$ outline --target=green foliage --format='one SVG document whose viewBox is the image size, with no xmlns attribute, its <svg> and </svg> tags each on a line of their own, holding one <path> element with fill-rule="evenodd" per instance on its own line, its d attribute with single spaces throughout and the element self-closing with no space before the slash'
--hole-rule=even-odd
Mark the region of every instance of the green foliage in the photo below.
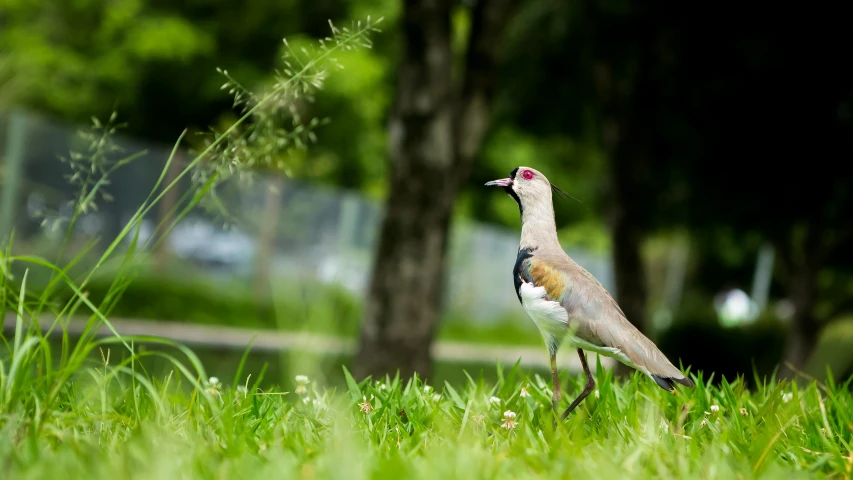
<svg viewBox="0 0 853 480">
<path fill-rule="evenodd" d="M 79 119 L 82 112 L 104 112 L 115 105 L 116 100 L 131 102 L 133 93 L 140 89 L 141 73 L 148 66 L 158 62 L 185 62 L 210 52 L 215 44 L 213 38 L 188 19 L 178 15 L 163 14 L 154 10 L 144 0 L 56 2 L 48 0 L 19 1 L 2 0 L 0 6 L 4 13 L 4 27 L 0 32 L 0 50 L 8 52 L 17 74 L 26 78 L 29 82 L 19 103 L 30 102 L 43 109 Z"/>
<path fill-rule="evenodd" d="M 344 187 L 359 188 L 368 195 L 378 199 L 386 189 L 386 115 L 391 101 L 392 91 L 387 84 L 387 77 L 393 73 L 393 59 L 371 50 L 344 51 L 339 58 L 348 65 L 347 75 L 329 78 L 324 97 L 317 102 L 316 111 L 334 115 L 334 120 L 324 130 L 324 141 L 314 149 L 310 164 L 315 170 L 307 173 L 312 177 Z"/>
<path fill-rule="evenodd" d="M 315 49 L 318 39 L 326 38 L 329 17 L 337 24 L 371 16 L 395 21 L 402 6 L 396 1 L 380 0 L 314 2 L 303 0 L 277 1 L 251 0 L 232 5 L 225 2 L 165 2 L 140 0 L 65 2 L 0 0 L 4 16 L 0 39 L 0 108 L 9 100 L 72 123 L 86 122 L 91 115 L 104 118 L 117 109 L 129 116 L 128 133 L 148 141 L 169 142 L 186 126 L 191 133 L 204 132 L 212 125 L 221 133 L 237 120 L 221 90 L 223 80 L 209 73 L 220 66 L 247 91 L 260 92 L 274 88 L 284 69 L 270 73 L 282 56 L 302 55 L 301 48 Z M 308 129 L 311 118 L 323 119 L 325 142 L 308 152 L 290 152 L 287 158 L 290 172 L 351 188 L 362 188 L 378 197 L 385 189 L 385 115 L 391 96 L 395 43 L 392 35 L 379 43 L 380 52 L 358 48 L 338 50 L 332 59 L 348 65 L 345 76 L 332 75 L 316 105 L 304 102 L 298 107 Z M 203 150 L 204 141 L 191 134 L 184 141 Z M 289 44 L 279 42 L 286 34 Z"/>
</svg>

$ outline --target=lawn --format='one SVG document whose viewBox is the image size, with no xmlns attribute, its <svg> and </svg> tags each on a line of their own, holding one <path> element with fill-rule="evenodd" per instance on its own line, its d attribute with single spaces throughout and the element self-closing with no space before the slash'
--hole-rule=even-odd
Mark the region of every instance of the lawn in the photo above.
<svg viewBox="0 0 853 480">
<path fill-rule="evenodd" d="M 416 378 L 354 381 L 342 366 L 342 381 L 333 384 L 313 378 L 292 378 L 279 387 L 260 389 L 263 372 L 237 367 L 234 378 L 212 378 L 191 350 L 168 342 L 159 349 L 139 350 L 143 338 L 84 339 L 54 351 L 42 336 L 22 321 L 14 338 L 8 338 L 0 368 L 0 466 L 8 478 L 401 478 L 625 478 L 793 478 L 831 475 L 848 479 L 853 465 L 853 407 L 849 384 L 788 384 L 752 379 L 748 390 L 743 378 L 713 386 L 699 374 L 696 387 L 668 394 L 642 375 L 615 382 L 607 370 L 597 370 L 597 390 L 562 425 L 552 426 L 549 384 L 514 366 L 496 366 L 496 382 L 470 376 L 459 382 L 429 385 Z M 581 390 L 581 376 L 563 378 L 564 406 Z M 150 355 L 164 359 L 172 366 L 169 374 L 148 372 L 144 365 Z"/>
</svg>

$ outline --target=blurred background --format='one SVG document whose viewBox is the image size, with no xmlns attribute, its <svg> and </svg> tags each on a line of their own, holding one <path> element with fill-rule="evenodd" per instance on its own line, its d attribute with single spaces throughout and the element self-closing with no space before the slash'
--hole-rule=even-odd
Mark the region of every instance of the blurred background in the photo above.
<svg viewBox="0 0 853 480">
<path fill-rule="evenodd" d="M 505 193 L 482 186 L 523 164 L 537 169 L 579 201 L 554 198 L 559 234 L 565 250 L 613 293 L 628 316 L 676 363 L 717 379 L 770 375 L 848 378 L 853 372 L 853 58 L 849 31 L 850 5 L 805 11 L 741 4 L 694 7 L 663 2 L 603 1 L 244 0 L 0 0 L 0 234 L 5 241 L 14 230 L 13 252 L 55 258 L 65 239 L 65 223 L 83 186 L 74 175 L 102 138 L 98 125 L 119 125 L 103 158 L 135 158 L 114 172 L 94 204 L 75 224 L 62 261 L 68 262 L 89 242 L 96 241 L 81 266 L 105 250 L 145 200 L 163 171 L 168 181 L 204 146 L 202 133 L 226 128 L 240 116 L 218 67 L 252 91 L 274 83 L 284 50 L 309 45 L 329 35 L 329 25 L 382 17 L 370 49 L 345 50 L 314 100 L 301 106 L 301 117 L 326 119 L 309 149 L 284 155 L 278 168 L 255 168 L 250 184 L 227 183 L 217 190 L 217 208 L 197 208 L 184 217 L 143 263 L 109 314 L 120 332 L 166 335 L 195 346 L 212 372 L 233 372 L 251 336 L 256 335 L 249 364 L 273 378 L 300 373 L 339 375 L 342 361 L 360 375 L 416 372 L 435 378 L 464 378 L 461 368 L 493 374 L 496 359 L 545 373 L 548 359 L 539 333 L 518 304 L 511 277 L 520 231 L 518 207 Z M 143 220 L 139 234 L 143 241 L 193 187 L 186 177 Z M 104 300 L 114 279 L 110 263 L 84 286 L 95 305 Z M 560 365 L 577 369 L 575 354 L 565 348 Z M 171 168 L 164 169 L 176 140 L 187 129 Z M 45 281 L 33 271 L 28 282 Z"/>
</svg>

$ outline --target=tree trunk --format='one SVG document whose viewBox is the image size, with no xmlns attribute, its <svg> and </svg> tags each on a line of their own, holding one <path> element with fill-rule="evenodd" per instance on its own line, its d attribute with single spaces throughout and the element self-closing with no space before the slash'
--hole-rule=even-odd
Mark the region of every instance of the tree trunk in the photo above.
<svg viewBox="0 0 853 480">
<path fill-rule="evenodd" d="M 611 174 L 611 201 L 610 222 L 612 242 L 612 255 L 615 290 L 613 295 L 629 321 L 641 331 L 651 338 L 646 317 L 647 285 L 646 272 L 641 250 L 644 233 L 642 226 L 637 223 L 638 215 L 631 206 L 634 201 L 633 189 L 629 186 L 631 167 L 626 165 L 625 152 L 620 152 L 621 148 L 617 148 L 612 157 L 610 170 Z M 620 375 L 630 373 L 631 369 L 620 362 L 616 364 L 615 374 Z"/>
<path fill-rule="evenodd" d="M 478 0 L 474 6 L 471 30 L 467 47 L 464 79 L 455 115 L 454 130 L 454 148 L 457 166 L 453 179 L 460 187 L 468 178 L 482 144 L 482 140 L 488 127 L 491 113 L 491 101 L 494 94 L 501 43 L 501 39 L 512 10 L 517 4 L 511 0 Z"/>
<path fill-rule="evenodd" d="M 807 225 L 800 230 L 803 234 L 791 234 L 789 248 L 781 251 L 781 258 L 788 271 L 788 295 L 794 306 L 794 311 L 784 348 L 778 378 L 792 381 L 799 371 L 803 370 L 817 344 L 821 325 L 815 315 L 814 309 L 818 293 L 818 274 L 826 262 L 828 257 L 845 235 L 834 236 L 822 228 L 822 223 L 818 220 Z"/>
<path fill-rule="evenodd" d="M 612 241 L 612 256 L 614 268 L 615 298 L 629 321 L 645 334 L 649 335 L 646 319 L 646 309 L 647 291 L 645 267 L 641 253 L 643 231 L 631 220 L 631 216 L 622 205 L 616 204 L 613 208 L 611 223 Z M 630 370 L 619 362 L 617 366 L 617 374 L 622 374 Z"/>
<path fill-rule="evenodd" d="M 640 145 L 636 143 L 637 134 L 631 130 L 631 102 L 636 102 L 635 79 L 627 79 L 632 87 L 617 90 L 615 83 L 624 79 L 614 79 L 612 61 L 600 60 L 595 67 L 596 89 L 599 97 L 601 113 L 600 134 L 602 146 L 609 163 L 609 220 L 612 242 L 612 256 L 615 288 L 613 294 L 628 320 L 642 332 L 647 333 L 646 316 L 647 289 L 645 268 L 641 253 L 644 230 L 639 222 L 643 215 L 641 201 L 643 195 L 641 186 L 642 178 L 638 178 L 638 166 L 643 161 Z M 615 375 L 626 375 L 632 370 L 620 362 L 615 367 Z"/>
<path fill-rule="evenodd" d="M 794 312 L 783 353 L 782 364 L 780 369 L 779 378 L 791 380 L 796 376 L 796 371 L 802 371 L 815 348 L 818 340 L 819 326 L 814 314 L 814 308 L 817 291 L 817 270 L 804 265 L 796 268 L 790 279 L 789 294 L 794 307 Z"/>
<path fill-rule="evenodd" d="M 615 297 L 628 320 L 644 333 L 647 329 L 645 319 L 647 290 L 645 270 L 641 252 L 644 231 L 638 221 L 642 212 L 637 211 L 640 193 L 636 187 L 635 166 L 640 159 L 635 151 L 630 152 L 624 134 L 626 119 L 614 116 L 605 116 L 603 123 L 603 139 L 604 149 L 609 161 L 610 204 L 609 209 L 609 219 L 612 241 L 612 256 L 614 271 Z"/>
<path fill-rule="evenodd" d="M 451 78 L 452 53 L 451 51 L 450 0 L 410 0 L 405 2 L 403 17 L 404 43 L 394 110 L 389 127 L 391 167 L 390 188 L 371 280 L 354 370 L 359 377 L 399 373 L 404 378 L 416 373 L 424 377 L 431 374 L 431 346 L 443 301 L 446 256 L 452 210 L 460 188 L 467 179 L 489 121 L 489 103 L 492 93 L 494 68 L 498 45 L 509 2 L 480 0 L 474 10 L 465 74 L 460 96 L 455 95 Z"/>
</svg>

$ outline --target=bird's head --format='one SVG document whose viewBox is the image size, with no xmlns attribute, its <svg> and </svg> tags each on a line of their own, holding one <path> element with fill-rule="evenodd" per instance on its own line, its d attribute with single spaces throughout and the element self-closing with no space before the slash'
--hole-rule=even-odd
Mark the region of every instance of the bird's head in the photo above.
<svg viewBox="0 0 853 480">
<path fill-rule="evenodd" d="M 552 190 L 563 195 L 569 195 L 553 185 L 541 172 L 529 167 L 519 166 L 510 173 L 509 177 L 488 182 L 484 185 L 489 186 L 502 187 L 518 204 L 523 217 L 525 210 L 533 209 L 539 206 L 552 207 Z"/>
</svg>

